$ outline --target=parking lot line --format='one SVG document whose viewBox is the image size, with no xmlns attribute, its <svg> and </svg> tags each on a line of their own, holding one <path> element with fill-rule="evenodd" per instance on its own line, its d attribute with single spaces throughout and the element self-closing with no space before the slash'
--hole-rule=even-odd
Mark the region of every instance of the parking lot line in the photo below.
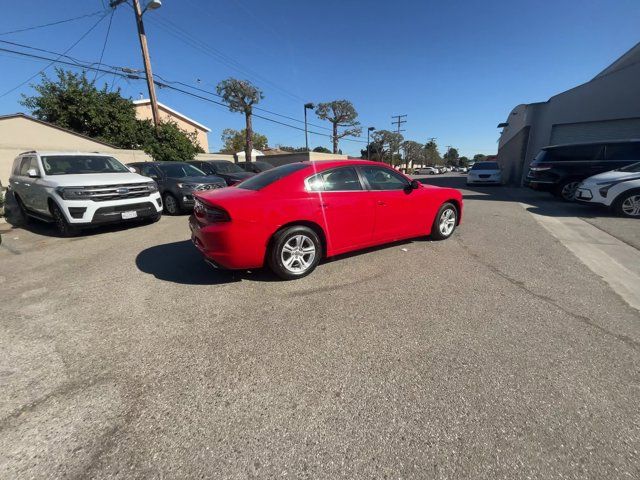
<svg viewBox="0 0 640 480">
<path fill-rule="evenodd" d="M 592 271 L 604 279 L 611 287 L 619 295 L 633 308 L 640 310 L 640 251 L 597 228 L 585 221 L 574 217 L 564 217 L 560 218 L 542 215 L 530 211 L 531 205 L 520 203 L 534 218 L 542 226 L 558 240 Z"/>
</svg>

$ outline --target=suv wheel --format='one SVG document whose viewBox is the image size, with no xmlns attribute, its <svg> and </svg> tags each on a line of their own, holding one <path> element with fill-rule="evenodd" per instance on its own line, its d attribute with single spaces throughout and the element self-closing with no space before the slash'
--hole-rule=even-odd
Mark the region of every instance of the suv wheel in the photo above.
<svg viewBox="0 0 640 480">
<path fill-rule="evenodd" d="M 635 218 L 640 218 L 640 190 L 631 190 L 624 193 L 615 201 L 614 208 L 617 215 L 624 217 Z"/>
<path fill-rule="evenodd" d="M 311 229 L 305 226 L 294 226 L 285 229 L 275 235 L 268 253 L 268 264 L 271 270 L 282 279 L 289 280 L 301 278 L 311 273 L 317 266 L 320 260 L 322 252 L 322 244 L 316 233 Z"/>
<path fill-rule="evenodd" d="M 558 186 L 556 190 L 556 194 L 565 201 L 570 202 L 575 200 L 576 191 L 580 181 L 574 179 L 565 181 Z"/>
<path fill-rule="evenodd" d="M 166 193 L 163 199 L 165 211 L 170 215 L 177 215 L 181 213 L 181 209 L 178 200 L 170 193 Z"/>
<path fill-rule="evenodd" d="M 56 204 L 51 205 L 51 212 L 53 216 L 55 225 L 57 230 L 59 234 L 65 237 L 69 237 L 77 234 L 77 230 L 72 226 L 68 222 L 59 206 Z"/>
</svg>

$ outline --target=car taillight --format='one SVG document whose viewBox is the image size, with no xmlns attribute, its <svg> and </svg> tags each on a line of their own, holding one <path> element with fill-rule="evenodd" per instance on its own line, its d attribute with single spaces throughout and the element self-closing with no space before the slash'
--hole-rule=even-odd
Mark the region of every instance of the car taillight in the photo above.
<svg viewBox="0 0 640 480">
<path fill-rule="evenodd" d="M 198 220 L 204 223 L 212 223 L 229 222 L 231 219 L 227 211 L 218 207 L 211 206 L 204 203 L 200 200 L 196 199 L 194 210 L 194 214 Z"/>
<path fill-rule="evenodd" d="M 530 165 L 530 170 L 535 172 L 542 171 L 550 170 L 553 166 L 551 164 L 539 163 L 538 164 L 534 164 Z"/>
</svg>

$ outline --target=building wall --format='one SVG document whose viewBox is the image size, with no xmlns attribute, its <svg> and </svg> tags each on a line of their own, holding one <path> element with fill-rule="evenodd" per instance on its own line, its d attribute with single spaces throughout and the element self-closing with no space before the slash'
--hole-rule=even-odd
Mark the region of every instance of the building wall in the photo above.
<svg viewBox="0 0 640 480">
<path fill-rule="evenodd" d="M 161 107 L 159 107 L 160 120 L 165 121 L 173 121 L 183 130 L 196 133 L 197 140 L 200 146 L 205 152 L 209 152 L 209 148 L 207 132 L 180 118 L 173 115 L 172 113 L 165 110 Z M 147 103 L 145 104 L 139 104 L 135 105 L 136 109 L 136 117 L 141 120 L 153 120 L 151 105 Z"/>
<path fill-rule="evenodd" d="M 546 102 L 515 107 L 507 121 L 509 125 L 501 135 L 498 160 L 503 166 L 521 171 L 520 183 L 526 173 L 531 162 L 542 148 L 551 144 L 553 129 L 565 124 L 586 124 L 590 122 L 605 122 L 626 119 L 640 119 L 640 62 L 608 74 L 599 76 L 587 83 L 553 97 Z M 521 159 L 511 155 L 511 149 L 505 149 L 512 137 L 518 134 L 526 125 L 530 127 L 529 137 L 525 153 Z M 601 128 L 602 137 L 597 140 L 609 140 L 614 138 L 611 133 L 612 129 Z M 640 138 L 640 131 L 634 132 L 633 128 L 624 134 L 630 138 Z M 521 163 L 512 167 L 511 163 Z"/>
<path fill-rule="evenodd" d="M 293 153 L 270 155 L 261 156 L 256 159 L 267 162 L 274 166 L 278 166 L 293 163 L 308 161 L 344 160 L 348 159 L 347 155 L 330 154 L 318 152 L 303 152 L 299 153 Z"/>
</svg>

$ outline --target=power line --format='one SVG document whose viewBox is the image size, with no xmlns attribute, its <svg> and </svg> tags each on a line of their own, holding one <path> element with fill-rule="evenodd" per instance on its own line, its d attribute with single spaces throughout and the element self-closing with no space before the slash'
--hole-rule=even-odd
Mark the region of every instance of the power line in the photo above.
<svg viewBox="0 0 640 480">
<path fill-rule="evenodd" d="M 108 40 L 114 15 L 116 10 L 112 9 L 107 30 L 106 32 L 105 39 L 103 45 L 98 63 L 99 68 L 102 64 L 103 57 L 105 52 Z M 96 71 L 95 73 L 93 82 L 95 83 L 97 78 L 98 72 Z"/>
<path fill-rule="evenodd" d="M 82 36 L 55 59 L 39 71 L 16 86 L 0 95 L 0 98 L 2 98 L 10 93 L 11 93 L 24 85 L 45 71 L 51 66 L 56 63 L 64 56 L 73 48 L 78 44 L 97 27 L 100 22 L 105 18 L 107 14 L 104 14 L 100 19 L 87 30 Z"/>
<path fill-rule="evenodd" d="M 61 24 L 81 19 L 89 17 L 95 16 L 104 12 L 103 10 L 71 18 L 62 20 L 40 25 L 29 27 L 24 28 L 16 30 L 4 32 L 0 33 L 0 36 L 27 31 L 38 29 Z"/>
</svg>

